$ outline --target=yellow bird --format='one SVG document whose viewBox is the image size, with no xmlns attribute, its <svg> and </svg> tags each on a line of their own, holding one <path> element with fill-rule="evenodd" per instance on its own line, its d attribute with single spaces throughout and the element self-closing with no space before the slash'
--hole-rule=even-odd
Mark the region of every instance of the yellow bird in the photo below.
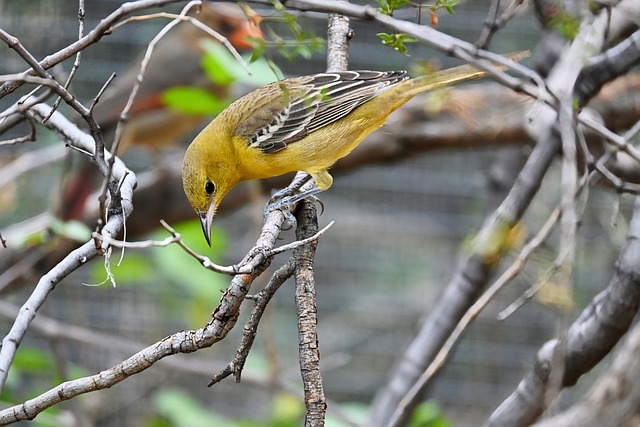
<svg viewBox="0 0 640 427">
<path fill-rule="evenodd" d="M 214 119 L 193 141 L 186 151 L 183 166 L 183 185 L 187 198 L 201 220 L 206 240 L 210 245 L 210 229 L 217 207 L 228 192 L 241 181 L 278 176 L 295 171 L 305 171 L 315 182 L 315 187 L 307 191 L 288 195 L 280 200 L 276 206 L 292 203 L 317 192 L 326 190 L 332 185 L 333 179 L 328 170 L 336 161 L 346 156 L 368 135 L 380 127 L 389 115 L 417 94 L 485 75 L 484 71 L 465 65 L 410 79 L 404 71 L 358 71 L 330 72 L 288 79 L 268 84 L 240 98 Z"/>
</svg>

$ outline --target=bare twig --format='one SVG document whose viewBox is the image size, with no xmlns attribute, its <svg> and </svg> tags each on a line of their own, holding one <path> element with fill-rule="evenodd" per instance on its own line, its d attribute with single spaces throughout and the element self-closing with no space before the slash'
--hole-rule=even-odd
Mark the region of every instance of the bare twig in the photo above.
<svg viewBox="0 0 640 427">
<path fill-rule="evenodd" d="M 266 223 L 255 245 L 257 249 L 249 259 L 252 273 L 238 274 L 234 276 L 229 287 L 225 290 L 220 303 L 215 310 L 209 323 L 203 329 L 178 332 L 141 351 L 113 367 L 98 374 L 64 383 L 45 393 L 20 405 L 0 411 L 0 424 L 4 424 L 33 418 L 45 409 L 63 401 L 79 395 L 111 387 L 131 376 L 143 371 L 165 357 L 173 354 L 193 352 L 203 348 L 208 348 L 224 338 L 237 322 L 241 303 L 251 287 L 251 283 L 270 265 L 271 259 L 264 253 L 273 248 L 285 219 L 281 211 L 274 210 L 268 214 Z M 97 253 L 95 245 L 92 240 L 68 256 L 69 262 L 87 261 L 90 255 Z M 53 286 L 58 278 L 55 274 L 68 273 L 69 269 L 57 270 L 63 268 L 62 263 L 40 281 L 49 280 Z M 16 339 L 11 332 L 5 339 L 0 356 L 0 368 L 4 367 L 4 352 L 9 353 L 6 339 Z M 18 318 L 24 317 L 23 312 L 31 313 L 32 319 L 36 310 L 26 309 L 24 305 Z M 19 340 L 12 344 L 13 353 Z M 112 224 L 108 223 L 104 230 L 108 230 Z M 85 249 L 86 254 L 77 252 Z M 57 112 L 50 122 L 57 118 Z M 120 172 L 117 167 L 113 172 Z"/>
<path fill-rule="evenodd" d="M 85 21 L 84 23 L 85 13 L 85 4 L 84 0 L 79 0 L 78 11 L 77 18 L 78 16 L 78 39 L 81 39 L 84 35 Z M 64 89 L 68 90 L 70 84 L 79 68 L 81 59 L 82 51 L 78 51 L 76 54 L 75 59 L 70 72 L 64 85 Z M 62 101 L 62 97 L 58 97 L 55 101 L 52 107 L 51 112 L 49 116 L 44 118 L 43 122 L 45 122 L 49 119 L 50 115 L 54 113 L 57 109 L 61 101 Z"/>
<path fill-rule="evenodd" d="M 84 37 L 55 53 L 48 56 L 38 63 L 38 66 L 46 70 L 69 58 L 78 52 L 95 43 L 100 40 L 113 25 L 132 13 L 181 1 L 182 0 L 139 0 L 139 1 L 124 3 L 108 16 L 102 20 L 97 26 Z M 0 99 L 14 91 L 21 86 L 23 82 L 19 81 L 12 81 L 0 85 Z M 34 68 L 24 71 L 31 75 L 35 75 Z"/>
<path fill-rule="evenodd" d="M 489 15 L 485 21 L 484 29 L 475 45 L 480 48 L 487 49 L 493 36 L 497 31 L 505 26 L 515 15 L 519 8 L 523 4 L 524 0 L 513 0 L 510 5 L 506 8 L 501 17 L 497 19 L 500 4 L 500 0 L 493 0 L 489 11 Z"/>
<path fill-rule="evenodd" d="M 104 146 L 100 129 L 97 123 L 90 113 L 90 110 L 79 101 L 63 86 L 59 84 L 33 56 L 28 50 L 24 48 L 18 39 L 0 28 L 0 39 L 20 55 L 29 66 L 41 77 L 49 80 L 48 87 L 61 97 L 65 102 L 82 116 L 89 126 L 92 135 L 95 141 L 95 150 L 94 154 L 96 161 L 98 167 L 105 176 L 107 167 L 104 163 Z M 41 121 L 45 122 L 49 117 L 44 117 Z"/>
<path fill-rule="evenodd" d="M 89 108 L 89 109 L 92 114 L 95 107 L 95 106 L 100 100 L 100 99 L 104 92 L 117 76 L 115 72 L 110 75 L 110 76 L 103 85 L 94 98 Z"/>
<path fill-rule="evenodd" d="M 4 339 L 0 351 L 0 389 L 4 386 L 8 372 L 16 351 L 29 325 L 49 294 L 63 278 L 99 253 L 93 241 L 89 241 L 77 249 L 71 252 L 58 264 L 40 279 L 34 291 L 23 305 L 11 329 Z M 122 187 L 118 203 L 114 205 L 103 231 L 106 236 L 116 236 L 122 229 L 127 218 L 134 209 L 131 202 L 136 180 L 134 174 L 129 172 L 121 161 L 115 160 L 114 177 L 121 177 L 127 174 L 127 178 Z M 46 125 L 64 139 L 67 144 L 83 149 L 93 150 L 93 140 L 81 131 L 60 114 L 54 113 Z M 40 120 L 49 115 L 50 107 L 41 104 L 33 107 L 29 113 Z"/>
<path fill-rule="evenodd" d="M 27 142 L 36 141 L 36 128 L 34 122 L 32 118 L 27 116 L 27 121 L 29 125 L 29 133 L 20 137 L 5 140 L 0 142 L 0 146 L 9 145 L 19 144 Z"/>
<path fill-rule="evenodd" d="M 295 265 L 291 259 L 274 273 L 266 287 L 253 297 L 254 303 L 254 307 L 250 316 L 243 329 L 242 340 L 234 358 L 227 366 L 215 375 L 212 378 L 208 385 L 209 387 L 219 382 L 230 375 L 234 376 L 236 382 L 240 382 L 243 369 L 250 350 L 254 342 L 256 336 L 259 323 L 269 302 L 283 283 L 293 274 Z"/>
<path fill-rule="evenodd" d="M 228 275 L 245 274 L 251 273 L 252 267 L 246 261 L 236 266 L 221 266 L 214 263 L 207 257 L 198 254 L 190 248 L 182 239 L 180 234 L 162 219 L 160 224 L 172 234 L 170 236 L 161 241 L 149 240 L 137 242 L 131 242 L 115 239 L 97 232 L 92 233 L 92 237 L 110 246 L 121 248 L 136 248 L 165 247 L 175 243 L 179 245 L 187 253 L 194 258 L 199 261 L 202 266 L 212 271 Z M 314 235 L 302 240 L 293 242 L 279 247 L 264 251 L 265 255 L 269 257 L 291 250 L 316 240 L 326 232 L 335 223 L 332 221 L 320 231 Z M 255 246 L 252 250 L 258 250 Z"/>
</svg>

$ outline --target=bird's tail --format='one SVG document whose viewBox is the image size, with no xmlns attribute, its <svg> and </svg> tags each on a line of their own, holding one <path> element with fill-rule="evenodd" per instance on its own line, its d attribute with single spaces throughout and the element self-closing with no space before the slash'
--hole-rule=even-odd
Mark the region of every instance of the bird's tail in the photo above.
<svg viewBox="0 0 640 427">
<path fill-rule="evenodd" d="M 478 78 L 485 76 L 487 72 L 475 67 L 471 65 L 463 65 L 423 75 L 407 81 L 411 84 L 408 86 L 406 94 L 411 97 L 419 93 L 429 91 L 448 86 L 461 82 Z M 523 51 L 506 56 L 513 61 L 518 62 L 530 55 L 529 51 Z M 507 68 L 503 66 L 498 66 L 502 70 Z"/>
</svg>

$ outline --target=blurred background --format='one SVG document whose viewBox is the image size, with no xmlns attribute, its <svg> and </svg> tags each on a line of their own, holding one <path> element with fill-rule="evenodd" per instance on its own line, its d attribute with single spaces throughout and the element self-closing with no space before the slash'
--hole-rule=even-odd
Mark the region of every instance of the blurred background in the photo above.
<svg viewBox="0 0 640 427">
<path fill-rule="evenodd" d="M 319 196 L 325 207 L 319 225 L 337 221 L 319 243 L 315 265 L 318 294 L 321 365 L 332 422 L 342 418 L 365 419 L 369 406 L 453 273 L 468 241 L 503 194 L 494 185 L 506 159 L 519 164 L 528 149 L 524 140 L 504 141 L 497 145 L 488 141 L 474 147 L 431 150 L 392 161 L 365 165 L 337 175 L 331 190 Z M 40 317 L 94 331 L 93 339 L 50 339 L 32 329 L 19 349 L 1 405 L 24 401 L 64 380 L 98 372 L 177 330 L 200 328 L 208 321 L 229 278 L 207 273 L 176 247 L 126 251 L 121 264 L 112 268 L 118 286 L 109 284 L 102 259 L 97 258 L 61 282 L 39 313 Z M 207 389 L 208 378 L 233 358 L 240 336 L 242 320 L 228 338 L 210 349 L 160 364 L 112 388 L 55 406 L 29 425 L 159 426 L 188 425 L 232 426 L 245 419 L 246 426 L 299 425 L 304 409 L 297 360 L 297 335 L 292 283 L 286 283 L 266 313 L 240 385 L 229 380 Z M 564 313 L 572 318 L 607 282 L 624 235 L 629 201 L 623 197 L 619 216 L 615 210 L 616 196 L 593 188 L 581 225 L 575 270 L 576 292 L 574 306 L 547 305 L 543 294 L 502 322 L 495 317 L 534 283 L 555 259 L 554 238 L 537 252 L 523 273 L 495 299 L 468 331 L 430 393 L 430 410 L 443 413 L 442 425 L 477 426 L 517 385 L 540 345 L 559 334 Z M 252 183 L 244 191 L 251 196 L 229 205 L 215 220 L 214 249 L 206 248 L 198 221 L 169 213 L 187 202 L 181 193 L 156 191 L 153 199 L 134 198 L 135 210 L 171 219 L 189 245 L 223 264 L 236 264 L 253 245 L 260 229 L 266 191 Z M 70 213 L 60 203 L 74 173 L 82 169 L 79 159 L 66 156 L 0 186 L 0 230 L 5 236 L 19 224 L 48 211 L 45 223 L 69 236 L 74 230 L 50 218 L 81 219 L 92 229 L 97 217 Z M 0 1 L 0 27 L 17 37 L 38 60 L 75 41 L 78 32 L 77 3 L 51 0 Z M 84 51 L 70 91 L 88 105 L 114 71 L 123 77 L 168 19 L 156 18 L 127 24 Z M 408 56 L 382 45 L 376 34 L 383 30 L 355 20 L 350 65 L 352 69 L 411 69 L 418 61 L 435 60 L 444 68 L 459 63 L 419 44 L 408 43 Z M 30 274 L 19 271 L 20 261 L 0 264 L 0 301 L 6 305 L 0 318 L 0 335 L 4 336 L 11 326 L 10 307 L 22 305 L 48 264 L 44 258 Z M 180 144 L 161 150 L 130 146 L 124 154 L 127 164 L 139 173 L 158 169 L 159 157 L 180 168 L 183 148 L 208 121 L 198 114 L 176 137 Z M 452 15 L 439 11 L 439 30 L 473 43 L 480 35 L 490 1 L 460 1 Z M 540 30 L 531 10 L 525 9 L 497 34 L 490 48 L 498 53 L 535 48 Z M 558 203 L 558 171 L 554 171 L 541 189 L 522 225 L 523 236 L 536 231 Z M 325 70 L 323 46 L 304 55 L 286 59 L 275 48 L 267 48 L 266 55 L 288 76 Z M 30 151 L 61 145 L 54 136 L 38 126 L 38 141 L 0 147 L 0 168 Z M 122 3 L 110 0 L 87 1 L 85 23 L 87 32 Z M 138 213 L 136 240 L 166 237 L 158 222 Z M 325 37 L 326 21 L 322 15 L 301 14 L 298 21 L 309 36 Z M 25 68 L 23 61 L 4 45 L 0 47 L 0 74 L 19 72 Z M 267 41 L 277 34 L 290 38 L 286 24 L 265 18 L 260 26 Z M 62 245 L 60 237 L 24 238 L 22 245 Z M 161 75 L 181 74 L 192 65 L 171 59 Z M 396 16 L 429 25 L 429 14 L 401 11 Z M 151 186 L 181 188 L 179 178 L 169 173 Z M 63 80 L 74 62 L 70 59 L 51 71 Z M 226 96 L 235 97 L 252 86 L 247 82 L 228 89 Z M 18 98 L 0 100 L 2 110 Z M 578 391 L 590 383 L 587 377 L 577 385 Z M 162 9 L 178 13 L 182 4 Z M 245 317 L 252 304 L 248 301 L 242 309 Z M 572 390 L 560 402 L 571 402 Z M 287 260 L 282 254 L 272 268 Z M 61 111 L 78 120 L 64 105 Z"/>
</svg>

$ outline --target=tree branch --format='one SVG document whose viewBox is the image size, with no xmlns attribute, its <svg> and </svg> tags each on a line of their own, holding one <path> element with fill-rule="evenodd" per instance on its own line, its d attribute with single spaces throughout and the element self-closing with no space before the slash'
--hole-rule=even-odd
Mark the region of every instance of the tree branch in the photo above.
<svg viewBox="0 0 640 427">
<path fill-rule="evenodd" d="M 21 308 L 20 312 L 8 334 L 4 337 L 0 351 L 0 389 L 2 389 L 6 380 L 9 368 L 13 360 L 16 351 L 30 323 L 49 294 L 62 279 L 99 253 L 103 253 L 108 248 L 102 247 L 91 240 L 69 254 L 58 264 L 40 279 L 34 291 Z M 133 193 L 136 183 L 136 176 L 118 159 L 114 157 L 114 179 L 120 183 L 119 190 L 119 197 L 112 196 L 112 200 L 108 218 L 103 230 L 103 234 L 113 237 L 117 236 L 123 229 L 126 219 L 131 213 L 133 209 L 132 201 Z M 45 125 L 58 134 L 69 145 L 87 151 L 94 151 L 94 140 L 82 132 L 59 113 L 54 113 Z M 50 115 L 51 107 L 40 104 L 32 107 L 29 114 L 41 121 Z M 106 153 L 106 158 L 111 157 Z"/>
<path fill-rule="evenodd" d="M 296 286 L 295 297 L 298 316 L 298 338 L 300 367 L 305 391 L 305 402 L 307 410 L 305 420 L 305 427 L 324 427 L 327 406 L 319 364 L 320 360 L 317 327 L 318 322 L 314 271 L 313 267 L 317 240 L 295 249 L 293 256 L 295 263 L 294 275 Z M 298 226 L 296 230 L 296 238 L 303 239 L 314 234 L 318 231 L 317 214 L 314 201 L 306 200 L 302 203 L 296 215 Z"/>
<path fill-rule="evenodd" d="M 515 391 L 497 408 L 485 426 L 498 427 L 507 426 L 514 427 L 530 425 L 549 404 L 549 379 L 553 371 L 561 377 L 561 387 L 573 386 L 582 374 L 587 372 L 608 354 L 613 347 L 628 329 L 640 306 L 640 198 L 636 198 L 633 215 L 624 246 L 617 261 L 614 274 L 605 290 L 597 295 L 570 327 L 562 339 L 550 341 L 543 345 L 538 352 L 535 364 L 522 380 Z M 553 397 L 561 390 L 552 390 Z"/>
</svg>

